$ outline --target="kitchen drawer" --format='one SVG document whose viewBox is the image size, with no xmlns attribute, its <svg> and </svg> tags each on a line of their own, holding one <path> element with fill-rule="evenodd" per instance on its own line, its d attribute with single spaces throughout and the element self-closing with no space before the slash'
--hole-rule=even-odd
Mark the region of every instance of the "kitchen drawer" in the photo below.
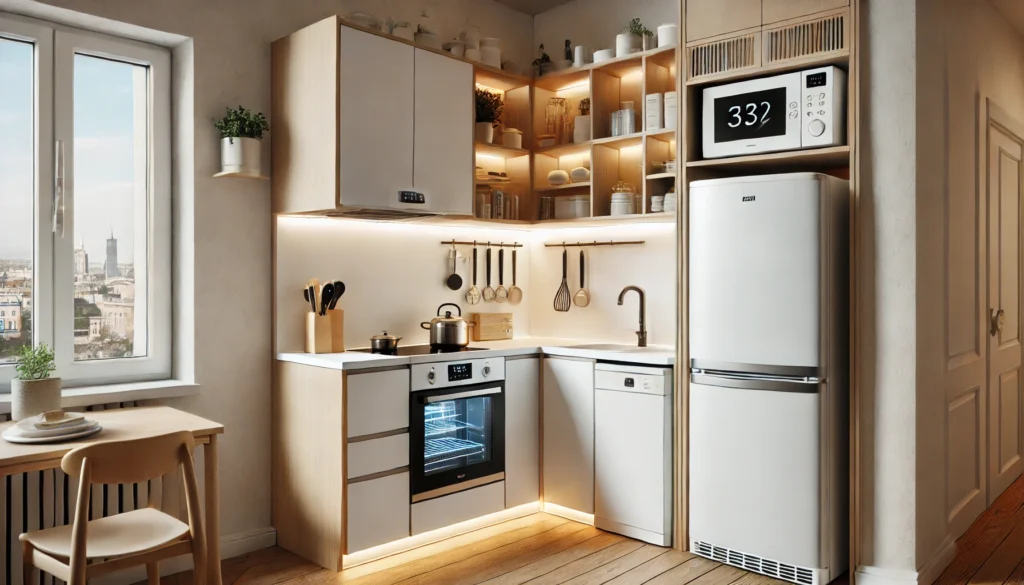
<svg viewBox="0 0 1024 585">
<path fill-rule="evenodd" d="M 348 478 L 353 479 L 377 473 L 407 466 L 409 462 L 409 433 L 403 433 L 386 437 L 364 441 L 349 443 L 347 451 Z"/>
<path fill-rule="evenodd" d="M 505 481 L 500 481 L 491 484 L 414 504 L 411 511 L 411 526 L 413 535 L 419 534 L 482 516 L 502 511 L 505 507 Z"/>
<path fill-rule="evenodd" d="M 410 536 L 410 473 L 404 472 L 363 482 L 349 483 L 348 488 L 346 517 L 347 529 L 346 555 Z"/>
<path fill-rule="evenodd" d="M 408 368 L 360 374 L 351 374 L 346 377 L 347 406 L 347 437 L 350 438 L 407 428 L 409 424 L 408 414 L 409 410 L 410 376 Z"/>
<path fill-rule="evenodd" d="M 599 389 L 638 392 L 656 395 L 666 395 L 671 393 L 672 378 L 671 374 L 672 370 L 668 368 L 656 368 L 632 366 L 619 366 L 611 364 L 598 364 L 595 373 L 595 387 Z"/>
</svg>

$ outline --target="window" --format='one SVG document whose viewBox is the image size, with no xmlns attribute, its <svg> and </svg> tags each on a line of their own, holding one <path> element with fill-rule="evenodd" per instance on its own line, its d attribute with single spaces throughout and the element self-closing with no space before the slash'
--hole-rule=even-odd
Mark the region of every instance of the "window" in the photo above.
<svg viewBox="0 0 1024 585">
<path fill-rule="evenodd" d="M 0 323 L 0 388 L 11 380 L 17 351 L 26 344 L 44 342 L 54 347 L 58 372 L 67 385 L 170 378 L 171 349 L 170 282 L 170 54 L 164 48 L 0 14 L 0 165 L 0 307 L 11 317 Z"/>
</svg>

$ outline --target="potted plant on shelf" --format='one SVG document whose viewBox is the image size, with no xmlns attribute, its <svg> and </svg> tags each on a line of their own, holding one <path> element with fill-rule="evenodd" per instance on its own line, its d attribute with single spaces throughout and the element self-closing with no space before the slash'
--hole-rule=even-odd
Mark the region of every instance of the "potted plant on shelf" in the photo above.
<svg viewBox="0 0 1024 585">
<path fill-rule="evenodd" d="M 260 142 L 265 132 L 269 131 L 269 125 L 263 113 L 252 112 L 240 106 L 236 109 L 227 108 L 225 118 L 214 122 L 215 127 L 221 134 L 221 159 L 222 173 L 236 173 L 254 176 L 261 176 Z"/>
<path fill-rule="evenodd" d="M 479 142 L 492 143 L 494 138 L 494 128 L 498 125 L 503 109 L 503 104 L 500 95 L 479 87 L 475 91 L 475 103 L 476 114 L 475 139 Z"/>
<path fill-rule="evenodd" d="M 616 57 L 622 57 L 635 52 L 643 50 L 646 42 L 647 44 L 653 36 L 653 32 L 646 28 L 641 22 L 639 18 L 633 18 L 626 27 L 623 33 L 618 34 L 616 38 Z"/>
<path fill-rule="evenodd" d="M 16 368 L 17 376 L 12 382 L 11 392 L 12 420 L 19 420 L 47 412 L 61 409 L 61 378 L 49 377 L 55 368 L 53 350 L 41 342 L 36 348 L 29 345 L 23 346 L 19 352 Z"/>
</svg>

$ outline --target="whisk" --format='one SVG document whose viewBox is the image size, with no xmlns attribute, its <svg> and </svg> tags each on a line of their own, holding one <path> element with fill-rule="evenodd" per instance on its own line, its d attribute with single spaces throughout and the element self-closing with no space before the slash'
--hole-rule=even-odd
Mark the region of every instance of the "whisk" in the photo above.
<svg viewBox="0 0 1024 585">
<path fill-rule="evenodd" d="M 553 306 L 555 311 L 562 312 L 568 312 L 571 307 L 571 300 L 569 288 L 567 282 L 567 251 L 563 248 L 562 267 L 562 279 L 561 284 L 555 296 Z"/>
</svg>

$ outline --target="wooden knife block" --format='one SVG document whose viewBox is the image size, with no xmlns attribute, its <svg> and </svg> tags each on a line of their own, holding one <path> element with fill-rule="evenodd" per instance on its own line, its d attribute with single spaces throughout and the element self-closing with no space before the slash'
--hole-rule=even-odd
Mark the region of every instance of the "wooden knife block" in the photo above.
<svg viewBox="0 0 1024 585">
<path fill-rule="evenodd" d="M 488 341 L 509 339 L 513 338 L 513 313 L 472 313 L 470 318 L 472 326 L 471 328 L 473 341 Z"/>
<path fill-rule="evenodd" d="M 344 347 L 343 331 L 344 327 L 344 310 L 329 310 L 323 317 L 311 311 L 306 313 L 305 352 L 317 354 L 344 352 Z"/>
</svg>

